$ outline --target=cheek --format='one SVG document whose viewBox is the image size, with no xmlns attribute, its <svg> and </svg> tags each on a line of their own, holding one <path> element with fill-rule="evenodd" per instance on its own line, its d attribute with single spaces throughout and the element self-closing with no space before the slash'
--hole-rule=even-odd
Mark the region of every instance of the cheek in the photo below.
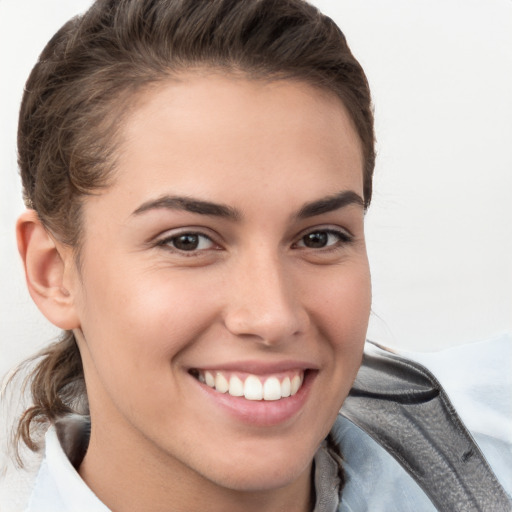
<svg viewBox="0 0 512 512">
<path fill-rule="evenodd" d="M 89 268 L 84 277 L 84 290 L 80 306 L 82 325 L 89 362 L 84 360 L 84 365 L 91 364 L 98 379 L 114 393 L 131 388 L 136 383 L 138 389 L 157 388 L 156 382 L 162 383 L 171 378 L 170 368 L 179 358 L 181 351 L 196 339 L 213 318 L 214 308 L 206 283 L 202 286 L 192 285 L 189 278 L 166 278 L 164 272 L 138 272 L 132 264 L 130 269 L 119 266 L 113 268 L 105 265 L 100 268 Z"/>
<path fill-rule="evenodd" d="M 354 346 L 359 346 L 364 342 L 371 308 L 371 281 L 368 266 L 362 263 L 339 271 L 334 271 L 331 276 L 324 277 L 321 286 L 317 286 L 315 292 L 310 294 L 316 314 L 322 318 L 321 324 L 328 332 L 330 340 L 341 349 L 349 349 Z"/>
<path fill-rule="evenodd" d="M 367 265 L 361 264 L 332 276 L 324 282 L 324 286 L 317 292 L 313 299 L 315 303 L 315 322 L 321 330 L 321 336 L 326 342 L 325 346 L 329 353 L 329 357 L 334 363 L 330 369 L 329 376 L 330 383 L 341 392 L 333 397 L 334 402 L 333 409 L 337 411 L 353 383 L 362 360 L 362 354 L 367 331 L 371 305 L 371 283 L 369 270 Z"/>
<path fill-rule="evenodd" d="M 349 392 L 361 363 L 371 306 L 371 285 L 368 265 L 358 264 L 332 270 L 332 274 L 319 281 L 314 290 L 310 289 L 310 316 L 321 338 L 320 346 L 326 362 L 318 382 L 322 392 L 322 409 L 315 410 L 315 416 L 323 418 L 321 436 L 326 435 L 345 399 Z"/>
</svg>

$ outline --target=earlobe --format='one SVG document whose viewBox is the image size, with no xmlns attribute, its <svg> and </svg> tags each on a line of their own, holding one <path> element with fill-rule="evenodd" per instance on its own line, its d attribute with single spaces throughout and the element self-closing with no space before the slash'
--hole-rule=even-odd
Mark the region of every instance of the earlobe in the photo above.
<svg viewBox="0 0 512 512">
<path fill-rule="evenodd" d="M 18 219 L 16 229 L 18 248 L 24 266 L 27 285 L 30 295 L 44 316 L 55 325 L 63 329 L 73 329 L 79 327 L 79 322 L 74 302 L 74 296 L 70 289 L 69 274 L 70 267 L 73 263 L 71 249 L 58 244 L 43 226 L 35 210 L 27 210 Z"/>
</svg>

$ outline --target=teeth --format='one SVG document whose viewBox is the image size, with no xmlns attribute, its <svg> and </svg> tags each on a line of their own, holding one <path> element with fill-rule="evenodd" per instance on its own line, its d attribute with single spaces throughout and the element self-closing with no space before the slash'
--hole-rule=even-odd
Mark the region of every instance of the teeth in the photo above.
<svg viewBox="0 0 512 512">
<path fill-rule="evenodd" d="M 244 381 L 237 375 L 226 376 L 224 372 L 218 371 L 213 374 L 211 371 L 199 371 L 197 375 L 198 380 L 221 393 L 228 393 L 232 396 L 237 397 L 244 397 L 248 400 L 259 400 L 274 401 L 291 396 L 295 395 L 301 387 L 304 379 L 303 372 L 296 373 L 290 376 L 286 376 L 281 380 L 275 376 L 271 376 L 263 379 L 255 375 L 248 375 Z"/>
<path fill-rule="evenodd" d="M 281 393 L 282 397 L 289 397 L 291 394 L 291 382 L 289 377 L 286 377 L 283 381 L 281 385 Z"/>
<path fill-rule="evenodd" d="M 206 384 L 210 387 L 214 388 L 215 386 L 215 379 L 211 373 L 207 371 L 206 373 L 205 371 L 205 378 Z"/>
<path fill-rule="evenodd" d="M 300 387 L 301 387 L 302 381 L 301 377 L 297 375 L 296 375 L 292 378 L 291 383 L 291 395 L 292 395 L 296 394 Z"/>
<path fill-rule="evenodd" d="M 265 382 L 263 388 L 263 396 L 264 400 L 279 400 L 281 397 L 281 385 L 279 381 L 276 377 L 269 377 Z"/>
<path fill-rule="evenodd" d="M 240 397 L 240 396 L 244 396 L 244 384 L 241 380 L 241 379 L 234 375 L 230 378 L 229 385 L 229 389 L 228 391 L 231 396 Z"/>
<path fill-rule="evenodd" d="M 251 375 L 245 380 L 244 387 L 244 395 L 246 399 L 251 400 L 261 400 L 263 397 L 263 387 L 261 382 L 255 375 Z"/>
<path fill-rule="evenodd" d="M 217 373 L 215 377 L 215 389 L 221 393 L 226 393 L 229 389 L 229 384 L 227 380 L 222 373 L 218 372 Z"/>
</svg>

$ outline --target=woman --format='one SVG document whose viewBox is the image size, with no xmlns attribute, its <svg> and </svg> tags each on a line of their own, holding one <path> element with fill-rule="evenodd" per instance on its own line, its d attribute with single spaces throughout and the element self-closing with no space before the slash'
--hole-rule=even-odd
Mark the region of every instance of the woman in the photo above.
<svg viewBox="0 0 512 512">
<path fill-rule="evenodd" d="M 36 426 L 51 423 L 45 438 L 46 454 L 31 492 L 29 510 L 335 510 L 356 506 L 345 479 L 339 448 L 344 419 L 330 432 L 361 363 L 370 306 L 370 279 L 364 239 L 364 214 L 370 203 L 374 155 L 371 104 L 366 77 L 333 22 L 302 1 L 97 1 L 83 17 L 72 20 L 51 40 L 29 78 L 21 110 L 18 144 L 27 211 L 19 219 L 16 232 L 31 295 L 44 316 L 67 333 L 44 353 L 35 370 L 32 383 L 34 406 L 23 415 L 18 434 L 28 446 L 36 448 Z M 368 357 L 346 414 L 372 434 L 374 404 L 361 416 L 368 399 L 375 399 L 374 380 L 391 396 L 397 375 L 401 385 L 417 384 L 423 389 L 410 400 L 420 402 L 432 380 L 420 369 L 379 353 Z M 506 495 L 488 467 L 461 477 L 463 483 L 480 477 L 485 497 L 462 497 L 486 504 L 508 504 Z M 440 497 L 407 464 L 411 454 L 395 454 L 426 491 L 422 491 L 407 474 L 407 503 L 428 507 Z M 477 447 L 469 458 L 481 461 Z M 385 440 L 389 428 L 377 438 Z"/>
</svg>

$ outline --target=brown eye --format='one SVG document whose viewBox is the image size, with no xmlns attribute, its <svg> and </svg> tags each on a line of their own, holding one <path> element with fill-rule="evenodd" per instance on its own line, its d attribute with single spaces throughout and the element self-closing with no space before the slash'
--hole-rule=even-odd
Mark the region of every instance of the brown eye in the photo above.
<svg viewBox="0 0 512 512">
<path fill-rule="evenodd" d="M 195 250 L 199 247 L 199 236 L 195 234 L 184 234 L 177 237 L 173 240 L 173 244 L 177 249 L 186 251 Z"/>
<path fill-rule="evenodd" d="M 183 233 L 175 236 L 167 238 L 159 243 L 159 245 L 168 246 L 179 251 L 188 252 L 206 250 L 214 247 L 214 242 L 206 235 L 198 233 Z"/>
<path fill-rule="evenodd" d="M 352 237 L 343 231 L 331 230 L 319 230 L 317 231 L 313 231 L 308 233 L 301 238 L 297 244 L 298 247 L 313 249 L 320 249 L 338 246 L 352 242 Z"/>
<path fill-rule="evenodd" d="M 329 236 L 324 230 L 320 232 L 316 232 L 310 233 L 303 237 L 302 239 L 305 247 L 312 248 L 322 248 L 326 246 L 328 242 Z"/>
</svg>

